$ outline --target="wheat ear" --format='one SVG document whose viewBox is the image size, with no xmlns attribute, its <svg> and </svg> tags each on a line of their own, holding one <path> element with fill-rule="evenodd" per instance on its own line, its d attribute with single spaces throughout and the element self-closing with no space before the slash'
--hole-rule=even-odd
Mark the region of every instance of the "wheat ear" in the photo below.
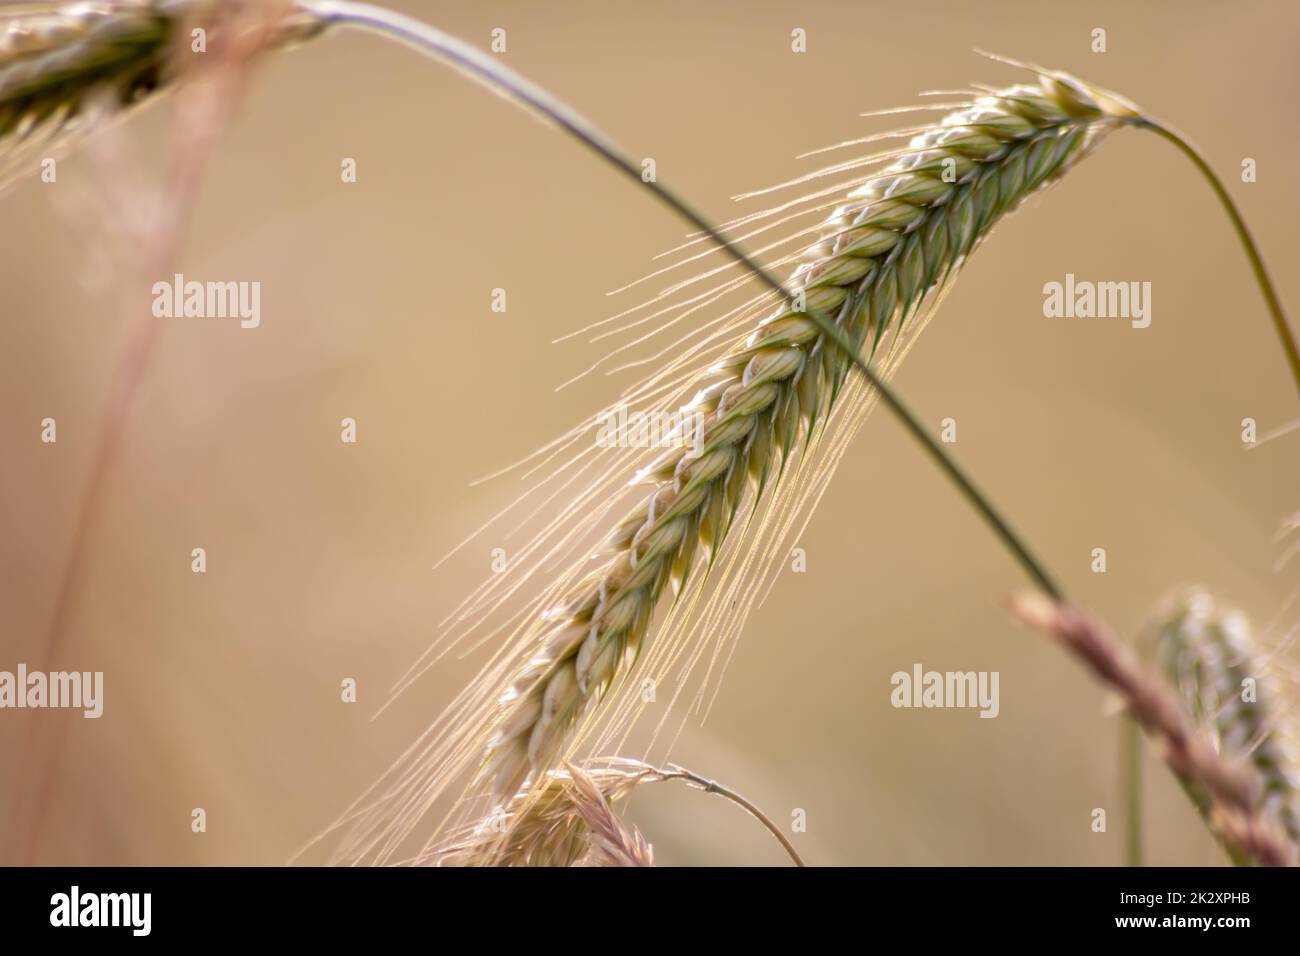
<svg viewBox="0 0 1300 956">
<path fill-rule="evenodd" d="M 907 324 L 1006 212 L 1075 165 L 1104 134 L 1137 114 L 1129 104 L 1063 74 L 1050 74 L 1036 86 L 1015 86 L 980 98 L 974 106 L 950 114 L 912 140 L 904 156 L 851 192 L 830 217 L 789 281 L 795 304 L 781 304 L 699 382 L 690 410 L 706 416 L 701 455 L 673 448 L 640 477 L 654 485 L 642 504 L 613 529 L 604 546 L 608 557 L 561 603 L 550 610 L 535 652 L 502 696 L 487 754 L 497 795 L 515 793 L 529 777 L 556 765 L 573 725 L 636 658 L 664 592 L 679 589 L 700 557 L 712 560 L 748 492 L 757 497 L 830 410 L 853 363 L 846 351 L 829 345 L 807 311 L 830 315 L 857 350 L 874 355 L 888 332 L 896 345 Z"/>
<path fill-rule="evenodd" d="M 13 148 L 39 132 L 54 135 L 72 131 L 87 110 L 102 103 L 112 109 L 138 104 L 169 88 L 177 74 L 173 51 L 179 26 L 190 22 L 208 25 L 242 6 L 209 0 L 114 0 L 52 6 L 46 12 L 0 20 L 0 147 Z M 263 42 L 276 46 L 307 39 L 324 28 L 321 20 L 306 13 L 280 11 L 271 18 L 271 33 Z"/>
<path fill-rule="evenodd" d="M 1056 639 L 1090 669 L 1098 679 L 1118 693 L 1130 715 L 1160 745 L 1162 758 L 1189 793 L 1206 795 L 1205 819 L 1234 859 L 1266 866 L 1293 865 L 1296 853 L 1283 831 L 1261 806 L 1262 782 L 1254 767 L 1240 757 L 1218 750 L 1209 736 L 1187 715 L 1176 693 L 1160 677 L 1143 666 L 1132 651 L 1099 622 L 1080 609 L 1034 594 L 1022 594 L 1011 598 L 1010 609 L 1023 623 Z"/>
<path fill-rule="evenodd" d="M 703 792 L 720 796 L 735 804 L 763 825 L 776 839 L 798 867 L 804 867 L 804 861 L 778 826 L 752 802 L 731 788 L 675 764 L 663 770 L 637 760 L 611 757 L 594 759 L 580 769 L 566 762 L 565 769 L 549 771 L 538 787 L 522 790 L 494 813 L 440 840 L 412 862 L 422 865 L 451 866 L 573 866 L 592 856 L 594 823 L 641 784 L 677 780 Z M 637 846 L 637 839 L 623 839 L 622 847 Z M 592 790 L 600 794 L 603 804 L 593 800 Z"/>
<path fill-rule="evenodd" d="M 562 770 L 550 771 L 535 790 L 522 792 L 494 813 L 443 840 L 415 861 L 420 864 L 442 866 L 523 866 L 566 867 L 578 864 L 592 852 L 592 822 L 613 814 L 611 806 L 627 797 L 638 784 L 666 779 L 658 770 L 638 762 L 621 760 L 582 769 L 569 764 Z M 606 820 L 601 829 L 608 833 L 612 827 Z M 636 841 L 622 840 L 624 846 Z"/>
<path fill-rule="evenodd" d="M 823 371 L 830 371 L 828 409 L 844 377 L 837 364 L 854 364 L 958 484 L 1049 595 L 1060 595 L 1051 580 L 958 468 L 923 434 L 914 418 L 856 351 L 850 332 L 857 332 L 859 345 L 874 331 L 870 344 L 873 353 L 885 329 L 892 325 L 896 339 L 904 322 L 937 287 L 935 264 L 927 259 L 928 250 L 903 238 L 915 231 L 924 233 L 919 216 L 915 222 L 899 222 L 897 250 L 911 250 L 912 258 L 902 257 L 901 268 L 891 277 L 884 274 L 900 264 L 894 251 L 886 254 L 879 278 L 872 271 L 861 276 L 862 286 L 840 304 L 866 320 L 846 323 L 843 307 L 832 326 L 817 306 L 809 307 L 803 293 L 824 286 L 853 286 L 846 275 L 833 274 L 837 267 L 853 268 L 851 263 L 817 256 L 804 266 L 809 274 L 825 266 L 831 274 L 805 276 L 791 313 L 805 316 L 817 333 L 814 349 L 830 341 L 837 349 L 825 348 L 821 354 L 840 356 L 844 361 L 822 360 Z M 159 72 L 149 62 L 161 47 L 142 42 L 134 54 L 118 57 L 113 43 L 98 47 L 86 41 L 91 34 L 70 11 L 55 14 L 66 19 L 32 18 L 9 25 L 15 38 L 1 61 L 11 73 L 8 86 L 0 87 L 0 102 L 7 127 L 0 127 L 0 141 L 17 131 L 20 139 L 51 118 L 56 127 L 65 126 L 82 108 L 92 90 L 115 89 L 121 102 L 132 102 L 152 92 L 160 83 Z M 441 35 L 437 42 L 429 42 L 434 31 L 420 31 L 414 21 L 365 4 L 305 0 L 298 5 L 299 13 L 285 20 L 285 38 L 315 34 L 326 22 L 351 22 L 402 39 L 461 68 L 554 121 L 633 176 L 636 170 L 614 147 L 574 113 L 521 78 L 491 67 L 484 71 L 464 44 Z M 1300 360 L 1282 308 L 1242 218 L 1207 164 L 1184 139 L 1139 113 L 1119 98 L 1091 88 L 1068 76 L 1035 69 L 1041 75 L 1043 88 L 1050 94 L 1066 93 L 1066 118 L 1086 133 L 1085 142 L 1090 145 L 1096 134 L 1122 122 L 1154 130 L 1178 146 L 1207 177 L 1230 216 L 1250 259 L 1299 382 Z M 1086 150 L 1081 146 L 1047 160 L 1047 170 L 1040 169 L 1044 157 L 1027 154 L 1020 164 L 1002 163 L 1013 181 L 984 190 L 992 199 L 987 208 L 974 208 L 979 224 L 969 237 L 969 246 L 946 250 L 938 266 L 945 276 L 961 262 L 995 220 L 1035 188 L 1056 177 Z M 85 6 L 118 17 L 145 13 L 171 28 L 177 12 L 187 13 L 198 7 L 216 10 L 216 4 L 193 0 L 124 0 Z M 654 187 L 656 195 L 703 228 L 704 232 L 775 291 L 786 296 L 787 290 L 681 201 L 663 187 Z M 908 174 L 917 171 L 917 165 L 901 165 L 895 185 L 873 197 L 883 204 L 895 199 L 914 206 L 937 207 L 950 197 L 907 194 Z M 806 439 L 817 420 L 817 409 L 800 408 L 794 417 Z M 1034 107 L 1028 102 L 1010 110 L 1021 118 L 1045 121 L 1038 134 L 1051 125 L 1049 114 L 1033 116 Z M 988 164 L 1002 161 L 989 155 L 969 155 L 957 144 L 950 159 L 971 159 Z M 981 99 L 981 105 L 1011 102 L 1019 87 Z M 947 143 L 922 143 L 919 152 L 940 154 Z M 639 642 L 623 641 L 625 656 L 634 656 Z M 889 313 L 871 315 L 872 306 L 888 301 Z M 656 496 L 649 498 L 648 524 L 654 524 Z M 840 253 L 838 233 L 830 236 L 832 253 Z M 65 60 L 51 55 L 62 50 L 78 52 Z M 632 539 L 629 553 L 635 564 L 637 545 Z M 786 446 L 778 457 L 783 465 L 791 446 Z M 503 701 L 511 704 L 518 680 Z M 760 463 L 759 472 L 765 478 L 769 463 Z M 657 600 L 662 582 L 650 589 Z M 741 376 L 740 386 L 748 385 L 748 371 Z M 1013 182 L 1017 173 L 1027 176 L 1023 183 Z M 42 91 L 39 76 L 50 80 Z M 909 292 L 920 293 L 914 302 L 908 298 Z M 872 223 L 889 230 L 891 223 Z M 951 236 L 940 236 L 943 241 L 957 241 Z M 982 130 L 982 120 L 970 124 Z M 1088 116 L 1088 109 L 1096 110 L 1099 115 Z M 804 376 L 801 366 L 793 377 Z M 993 133 L 1000 139 L 1008 130 Z M 724 410 L 721 400 L 714 412 Z M 498 771 L 498 792 L 503 771 Z M 740 502 L 737 495 L 730 513 Z M 693 551 L 702 541 L 690 543 Z M 489 746 L 490 755 L 500 748 Z M 524 683 L 531 681 L 525 670 Z"/>
<path fill-rule="evenodd" d="M 1281 728 L 1281 696 L 1244 613 L 1222 607 L 1203 589 L 1192 589 L 1166 600 L 1145 629 L 1142 644 L 1177 691 L 1188 714 L 1200 723 L 1219 752 L 1249 762 L 1262 782 L 1258 811 L 1285 832 L 1295 847 L 1300 847 L 1300 769 L 1292 743 Z M 1211 811 L 1210 795 L 1197 789 L 1190 794 L 1204 815 Z"/>
<path fill-rule="evenodd" d="M 115 94 L 118 106 L 137 102 L 163 84 L 163 67 L 174 20 L 154 9 L 154 4 L 74 4 L 42 14 L 9 21 L 0 32 L 0 110 L 0 137 L 22 135 L 50 119 L 57 124 L 72 123 L 88 102 L 105 91 Z"/>
<path fill-rule="evenodd" d="M 572 780 L 574 794 L 573 799 L 577 812 L 588 832 L 589 850 L 580 865 L 598 867 L 653 867 L 653 854 L 650 846 L 636 828 L 625 823 L 613 810 L 602 789 L 584 771 L 566 762 L 566 768 Z"/>
</svg>

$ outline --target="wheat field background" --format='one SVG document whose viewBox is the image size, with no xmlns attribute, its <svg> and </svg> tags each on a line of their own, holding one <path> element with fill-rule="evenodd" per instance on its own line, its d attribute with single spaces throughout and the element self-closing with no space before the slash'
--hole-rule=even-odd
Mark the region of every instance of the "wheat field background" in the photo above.
<svg viewBox="0 0 1300 956">
<path fill-rule="evenodd" d="M 105 717 L 42 713 L 37 720 L 66 721 L 67 740 L 36 861 L 65 864 L 280 864 L 372 782 L 471 676 L 471 661 L 440 665 L 373 722 L 388 688 L 433 640 L 436 622 L 489 571 L 491 534 L 437 572 L 431 565 L 517 493 L 514 481 L 468 482 L 522 456 L 612 399 L 628 378 L 593 377 L 557 394 L 551 390 L 604 353 L 600 345 L 550 340 L 640 300 L 605 297 L 683 237 L 683 225 L 556 133 L 446 71 L 366 37 L 339 35 L 265 61 L 212 162 L 177 271 L 263 283 L 261 328 L 176 321 L 165 330 L 122 449 L 70 628 L 78 669 L 105 671 Z M 1296 399 L 1257 290 L 1220 209 L 1188 163 L 1155 137 L 1121 130 L 1062 183 L 1011 217 L 979 251 L 895 379 L 927 421 L 958 420 L 957 453 L 1082 603 L 1131 636 L 1154 601 L 1176 585 L 1199 581 L 1267 624 L 1296 584 L 1295 565 L 1275 573 L 1277 524 L 1296 508 L 1297 438 L 1243 452 L 1240 420 L 1253 416 L 1263 432 L 1296 418 Z M 877 411 L 857 439 L 804 537 L 808 573 L 784 575 L 748 628 L 707 724 L 689 721 L 674 759 L 743 791 L 779 821 L 806 810 L 799 849 L 812 864 L 1116 864 L 1122 859 L 1116 723 L 1094 683 L 1065 654 L 1010 622 L 1001 601 L 1025 581 L 976 517 L 887 415 Z M 1122 93 L 1191 136 L 1230 183 L 1292 308 L 1299 306 L 1294 53 L 1300 16 L 1292 3 L 566 3 L 390 3 L 484 47 L 494 26 L 508 30 L 508 64 L 569 100 L 717 220 L 736 214 L 728 196 L 812 170 L 797 154 L 888 126 L 859 112 L 914 102 L 917 91 L 1020 79 L 971 51 L 976 47 L 1055 66 Z M 0 668 L 37 664 L 113 369 L 129 321 L 73 197 L 95 179 L 88 154 L 64 162 L 57 187 L 30 177 L 3 198 L 0 348 Z M 630 814 L 664 864 L 781 864 L 770 836 L 725 803 L 668 785 L 636 794 Z M 1000 671 L 1001 714 L 891 708 L 889 676 L 918 662 L 929 669 Z M 1042 285 L 1065 277 L 1152 282 L 1152 325 L 1044 319 Z M 1223 857 L 1162 767 L 1147 759 L 1148 858 L 1158 863 L 1219 864 Z M 0 714 L 0 819 L 9 820 L 34 767 L 23 718 Z M 143 178 L 161 170 L 170 114 L 164 104 L 123 127 Z M 58 445 L 37 441 L 42 417 L 58 418 Z M 359 443 L 339 443 L 341 418 L 358 420 Z M 359 703 L 340 703 L 339 681 L 357 678 Z M 341 158 L 357 158 L 359 182 L 340 183 Z M 1091 831 L 1094 807 L 1111 811 L 1108 833 Z M 208 551 L 207 574 L 190 573 L 193 547 Z M 1089 571 L 1094 547 L 1107 549 L 1108 573 Z M 191 808 L 207 810 L 208 832 L 191 833 Z M 1243 157 L 1258 161 L 1258 183 L 1237 176 Z M 808 53 L 790 52 L 793 28 L 807 30 Z M 1107 53 L 1090 52 L 1093 28 L 1107 29 Z M 506 314 L 488 308 L 496 287 L 508 290 Z"/>
</svg>

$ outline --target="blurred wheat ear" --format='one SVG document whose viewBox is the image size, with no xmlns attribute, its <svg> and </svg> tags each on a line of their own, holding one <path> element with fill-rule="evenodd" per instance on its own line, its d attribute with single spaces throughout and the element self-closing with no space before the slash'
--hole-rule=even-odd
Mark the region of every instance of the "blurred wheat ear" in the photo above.
<svg viewBox="0 0 1300 956">
<path fill-rule="evenodd" d="M 113 93 L 119 105 L 134 103 L 163 84 L 163 64 L 174 20 L 156 13 L 151 4 L 82 4 L 62 6 L 45 13 L 4 21 L 0 33 L 0 136 L 24 133 L 44 122 L 71 123 L 94 94 Z"/>
<path fill-rule="evenodd" d="M 1286 867 L 1295 864 L 1296 848 L 1266 802 L 1267 782 L 1245 754 L 1221 748 L 1214 732 L 1193 718 L 1176 692 L 1160 676 L 1142 664 L 1130 647 L 1119 641 L 1103 623 L 1081 609 L 1034 594 L 1017 594 L 1010 600 L 1010 609 L 1023 623 L 1052 637 L 1090 669 L 1099 680 L 1118 694 L 1126 710 L 1156 744 L 1164 761 L 1202 812 L 1204 820 L 1236 863 Z"/>
<path fill-rule="evenodd" d="M 1191 589 L 1165 600 L 1143 632 L 1142 646 L 1174 686 L 1188 714 L 1206 730 L 1219 753 L 1247 762 L 1257 772 L 1261 785 L 1258 799 L 1260 813 L 1284 832 L 1300 852 L 1300 763 L 1297 758 L 1294 722 L 1262 648 L 1258 646 L 1248 620 L 1241 612 L 1224 607 L 1203 589 Z M 1204 817 L 1212 813 L 1212 794 L 1195 785 L 1188 791 Z"/>
<path fill-rule="evenodd" d="M 241 29 L 252 28 L 255 3 L 221 3 L 216 0 L 115 0 L 66 4 L 24 4 L 18 12 L 0 16 L 0 182 L 16 173 L 12 154 L 22 146 L 49 142 L 76 132 L 87 114 L 100 109 L 110 112 L 137 105 L 170 88 L 179 74 L 179 51 L 189 51 L 191 38 L 185 28 L 191 25 L 241 24 Z M 269 3 L 262 8 L 276 15 L 257 25 L 267 33 L 260 41 L 271 47 L 309 38 L 324 28 L 320 19 L 301 12 L 286 12 Z"/>
</svg>

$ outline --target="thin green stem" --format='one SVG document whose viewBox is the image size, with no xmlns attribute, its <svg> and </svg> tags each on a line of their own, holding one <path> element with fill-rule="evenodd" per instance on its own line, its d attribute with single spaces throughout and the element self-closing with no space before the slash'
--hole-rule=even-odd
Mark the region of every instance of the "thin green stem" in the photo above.
<svg viewBox="0 0 1300 956">
<path fill-rule="evenodd" d="M 403 43 L 444 62 L 565 131 L 638 184 L 647 186 L 655 197 L 710 238 L 770 290 L 794 304 L 795 299 L 782 282 L 721 233 L 711 222 L 663 183 L 642 181 L 642 167 L 579 113 L 543 89 L 476 48 L 425 23 L 373 5 L 342 0 L 299 0 L 299 8 L 329 23 L 366 30 Z M 1063 601 L 1063 594 L 1047 570 L 982 491 L 931 434 L 902 398 L 860 354 L 848 335 L 831 320 L 817 311 L 804 311 L 826 338 L 841 349 L 879 394 L 882 400 L 982 517 L 1033 580 L 1050 598 Z"/>
<path fill-rule="evenodd" d="M 1129 716 L 1121 720 L 1121 771 L 1120 778 L 1122 794 L 1125 806 L 1125 862 L 1128 867 L 1140 867 L 1144 865 L 1142 817 L 1143 796 L 1141 767 L 1142 753 L 1142 733 L 1140 725 Z"/>
<path fill-rule="evenodd" d="M 1148 117 L 1141 117 L 1133 123 L 1137 127 L 1150 130 L 1170 142 L 1189 158 L 1209 184 L 1223 207 L 1246 254 L 1280 340 L 1296 385 L 1300 390 L 1300 351 L 1276 289 L 1268 273 L 1256 243 L 1242 215 L 1220 179 L 1199 151 L 1183 136 L 1161 123 Z"/>
</svg>

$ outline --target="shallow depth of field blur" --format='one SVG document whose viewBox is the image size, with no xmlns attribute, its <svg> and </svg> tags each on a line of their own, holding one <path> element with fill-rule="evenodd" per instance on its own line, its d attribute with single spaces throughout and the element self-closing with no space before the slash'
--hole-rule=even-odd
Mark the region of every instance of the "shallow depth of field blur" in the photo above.
<svg viewBox="0 0 1300 956">
<path fill-rule="evenodd" d="M 513 478 L 469 486 L 609 402 L 631 378 L 594 376 L 558 394 L 552 390 L 603 353 L 600 345 L 550 340 L 641 300 L 604 293 L 641 275 L 687 228 L 562 136 L 449 72 L 373 38 L 345 34 L 266 60 L 212 162 L 178 268 L 189 277 L 262 282 L 262 327 L 175 320 L 165 329 L 114 471 L 69 630 L 74 668 L 105 671 L 105 717 L 0 711 L 0 859 L 15 858 L 14 802 L 36 767 L 25 737 L 35 721 L 66 722 L 66 745 L 35 860 L 71 864 L 278 864 L 332 819 L 398 756 L 472 674 L 474 661 L 444 662 L 374 721 L 389 687 L 434 639 L 437 623 L 490 569 L 491 535 L 436 572 L 433 563 L 518 493 Z M 1268 624 L 1296 583 L 1296 564 L 1275 573 L 1277 525 L 1295 509 L 1300 435 L 1244 453 L 1240 420 L 1255 417 L 1263 433 L 1296 417 L 1296 398 L 1259 295 L 1222 212 L 1190 165 L 1156 137 L 1126 130 L 1000 227 L 976 255 L 895 380 L 928 421 L 958 420 L 957 453 L 1082 603 L 1131 636 L 1154 601 L 1176 585 L 1196 581 Z M 785 574 L 748 627 L 707 724 L 689 721 L 673 758 L 744 792 L 780 822 L 807 811 L 797 845 L 811 864 L 1117 864 L 1123 859 L 1116 720 L 1094 681 L 1061 651 L 1009 621 L 1001 601 L 1028 582 L 972 512 L 885 412 L 877 411 L 859 435 L 806 534 L 807 574 Z M 913 102 L 918 91 L 1020 81 L 1021 74 L 972 53 L 976 47 L 1040 62 L 1117 90 L 1190 135 L 1229 182 L 1292 309 L 1300 309 L 1295 122 L 1297 11 L 1290 3 L 1014 3 L 409 3 L 395 5 L 485 47 L 494 26 L 508 30 L 507 63 L 569 100 L 717 220 L 738 214 L 727 197 L 814 169 L 796 154 L 909 121 L 857 114 Z M 72 198 L 96 181 L 85 152 L 62 163 L 57 186 L 28 180 L 0 200 L 0 405 L 0 670 L 38 660 L 108 390 L 129 320 Z M 629 812 L 665 864 L 780 864 L 771 836 L 732 806 L 673 784 L 638 792 Z M 1171 864 L 1221 864 L 1223 858 L 1162 766 L 1146 758 L 1148 860 Z M 889 676 L 918 662 L 928 669 L 1000 671 L 1001 714 L 893 709 Z M 1152 283 L 1152 326 L 1042 317 L 1042 286 L 1065 277 Z M 160 175 L 171 116 L 164 104 L 122 127 L 143 178 Z M 43 417 L 58 419 L 58 445 L 38 442 Z M 358 420 L 359 444 L 339 442 L 341 418 Z M 359 183 L 340 183 L 341 158 L 358 159 Z M 360 702 L 339 701 L 343 678 L 357 678 Z M 193 547 L 207 549 L 208 573 L 190 573 Z M 1242 158 L 1258 161 L 1258 183 L 1240 182 Z M 206 809 L 208 833 L 191 833 L 191 808 Z M 1108 573 L 1089 572 L 1095 547 L 1108 550 Z M 1106 28 L 1108 52 L 1089 52 L 1093 28 Z M 509 291 L 505 315 L 488 308 L 495 287 Z M 794 27 L 807 30 L 808 53 L 790 52 Z M 1096 807 L 1110 810 L 1108 833 L 1090 829 Z"/>
</svg>

